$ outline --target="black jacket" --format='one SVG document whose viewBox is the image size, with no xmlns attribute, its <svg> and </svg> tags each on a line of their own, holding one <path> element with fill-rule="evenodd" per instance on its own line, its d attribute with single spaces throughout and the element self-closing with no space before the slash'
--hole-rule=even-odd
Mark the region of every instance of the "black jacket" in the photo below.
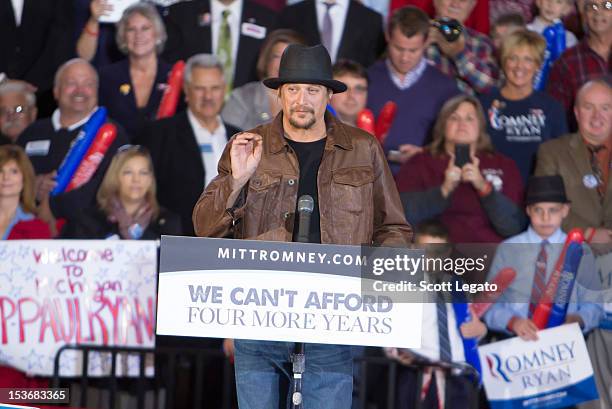
<svg viewBox="0 0 612 409">
<path fill-rule="evenodd" d="M 170 65 L 158 59 L 157 71 L 147 106 L 141 109 L 137 107 L 133 85 L 131 82 L 129 60 L 125 59 L 99 69 L 100 84 L 99 91 L 99 105 L 107 107 L 109 115 L 123 126 L 132 138 L 139 134 L 145 122 L 154 120 L 165 89 L 168 73 L 172 69 Z"/>
<path fill-rule="evenodd" d="M 193 55 L 199 53 L 212 53 L 212 41 L 210 9 L 209 1 L 201 0 L 194 0 L 176 3 L 168 8 L 163 14 L 168 36 L 163 55 L 164 60 L 173 63 L 180 59 L 186 60 Z M 241 29 L 234 73 L 233 87 L 236 88 L 249 82 L 258 80 L 256 73 L 256 65 L 260 48 L 264 40 L 243 34 Z M 246 23 L 266 27 L 266 35 L 275 28 L 276 20 L 276 14 L 272 11 L 249 0 L 245 0 L 242 9 L 241 24 Z"/>
<path fill-rule="evenodd" d="M 65 225 L 61 233 L 61 238 L 72 239 L 105 239 L 115 235 L 120 238 L 119 233 L 118 224 L 109 221 L 106 214 L 100 208 L 89 208 L 82 211 L 78 212 L 76 216 Z M 151 221 L 145 230 L 140 240 L 155 240 L 159 239 L 161 235 L 181 235 L 181 229 L 180 218 L 175 214 L 162 208 L 157 218 Z"/>
<path fill-rule="evenodd" d="M 13 8 L 11 0 L 0 0 L 0 72 L 5 72 L 9 78 L 21 79 L 31 83 L 37 87 L 39 92 L 51 89 L 55 72 L 59 65 L 70 58 L 74 53 L 73 20 L 73 6 L 71 0 L 24 0 L 23 12 L 20 27 L 16 26 Z"/>
<path fill-rule="evenodd" d="M 137 143 L 146 147 L 150 151 L 153 162 L 157 184 L 157 194 L 159 203 L 166 208 L 180 215 L 184 235 L 194 235 L 192 216 L 194 206 L 204 189 L 205 177 L 205 171 L 200 150 L 186 111 L 172 117 L 160 120 L 149 124 L 137 139 Z M 225 123 L 227 139 L 241 130 Z"/>
<path fill-rule="evenodd" d="M 385 42 L 383 28 L 383 19 L 381 15 L 355 0 L 350 0 L 348 9 L 341 39 L 338 50 L 336 61 L 340 59 L 349 59 L 360 63 L 366 68 L 375 62 L 385 49 Z M 302 34 L 310 46 L 320 44 L 321 40 L 317 20 L 316 5 L 314 0 L 305 0 L 285 8 L 282 12 L 279 19 L 279 27 L 292 29 Z"/>
</svg>

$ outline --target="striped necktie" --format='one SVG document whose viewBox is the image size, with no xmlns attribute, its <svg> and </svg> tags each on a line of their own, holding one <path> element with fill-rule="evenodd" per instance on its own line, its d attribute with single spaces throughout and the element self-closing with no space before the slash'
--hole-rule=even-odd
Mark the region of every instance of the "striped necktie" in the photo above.
<svg viewBox="0 0 612 409">
<path fill-rule="evenodd" d="M 448 320 L 447 307 L 442 292 L 438 292 L 436 303 L 438 327 L 438 333 L 440 353 L 440 361 L 448 362 L 452 361 L 451 347 L 450 342 L 448 326 Z"/>
<path fill-rule="evenodd" d="M 540 249 L 537 257 L 530 301 L 529 308 L 529 318 L 533 317 L 533 314 L 545 290 L 546 286 L 547 255 L 546 248 L 548 241 L 544 239 L 541 243 Z"/>
<path fill-rule="evenodd" d="M 332 52 L 333 30 L 333 24 L 330 13 L 330 9 L 336 4 L 331 1 L 325 1 L 323 4 L 325 5 L 326 9 L 323 21 L 321 33 L 321 41 L 322 45 L 326 48 L 331 56 Z"/>
<path fill-rule="evenodd" d="M 598 184 L 597 189 L 599 195 L 602 200 L 605 194 L 605 187 L 603 181 L 603 173 L 597 156 L 599 152 L 605 148 L 605 146 L 601 145 L 596 146 L 596 145 L 587 144 L 587 148 L 590 153 L 590 163 L 593 174 Z"/>
<path fill-rule="evenodd" d="M 224 69 L 224 73 L 226 84 L 226 95 L 230 92 L 232 88 L 233 73 L 232 48 L 232 43 L 231 32 L 228 19 L 231 12 L 228 8 L 222 12 L 222 20 L 219 33 L 217 51 L 217 55 Z"/>
</svg>

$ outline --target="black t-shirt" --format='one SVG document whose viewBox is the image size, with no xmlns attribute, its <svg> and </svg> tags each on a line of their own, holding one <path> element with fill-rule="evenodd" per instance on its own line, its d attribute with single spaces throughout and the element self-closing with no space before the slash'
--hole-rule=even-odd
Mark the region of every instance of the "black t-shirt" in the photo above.
<svg viewBox="0 0 612 409">
<path fill-rule="evenodd" d="M 309 243 L 321 243 L 320 216 L 318 202 L 317 176 L 325 145 L 326 137 L 314 142 L 298 142 L 285 138 L 295 152 L 298 159 L 300 171 L 298 190 L 298 200 L 303 195 L 309 195 L 313 197 L 314 201 L 314 208 L 310 220 Z M 293 236 L 293 241 L 296 241 L 299 227 L 299 216 L 297 210 L 297 202 L 296 204 L 296 215 L 294 223 Z"/>
</svg>

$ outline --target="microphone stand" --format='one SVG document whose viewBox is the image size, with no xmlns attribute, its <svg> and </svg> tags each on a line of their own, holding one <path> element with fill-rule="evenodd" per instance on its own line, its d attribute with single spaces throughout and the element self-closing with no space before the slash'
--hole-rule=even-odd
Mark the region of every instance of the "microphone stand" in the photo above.
<svg viewBox="0 0 612 409">
<path fill-rule="evenodd" d="M 293 388 L 291 400 L 292 404 L 291 409 L 303 409 L 302 381 L 302 377 L 305 370 L 305 344 L 302 342 L 296 342 L 294 351 L 290 356 L 290 362 L 292 363 L 293 381 Z M 309 243 L 308 239 L 310 227 L 310 216 L 314 207 L 314 202 L 312 197 L 308 195 L 302 195 L 298 201 L 299 225 L 297 238 L 297 242 L 304 243 Z"/>
</svg>

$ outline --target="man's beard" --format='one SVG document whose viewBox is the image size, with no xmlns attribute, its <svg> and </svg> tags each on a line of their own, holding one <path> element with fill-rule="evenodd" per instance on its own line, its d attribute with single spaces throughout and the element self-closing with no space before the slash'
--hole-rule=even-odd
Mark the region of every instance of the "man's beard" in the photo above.
<svg viewBox="0 0 612 409">
<path fill-rule="evenodd" d="M 310 110 L 306 111 L 311 114 L 312 114 L 311 118 L 305 123 L 301 123 L 294 119 L 292 115 L 296 112 L 294 111 L 293 110 L 289 116 L 289 121 L 290 125 L 297 129 L 303 129 L 307 130 L 311 128 L 316 122 L 315 116 L 314 115 L 314 111 Z"/>
</svg>

